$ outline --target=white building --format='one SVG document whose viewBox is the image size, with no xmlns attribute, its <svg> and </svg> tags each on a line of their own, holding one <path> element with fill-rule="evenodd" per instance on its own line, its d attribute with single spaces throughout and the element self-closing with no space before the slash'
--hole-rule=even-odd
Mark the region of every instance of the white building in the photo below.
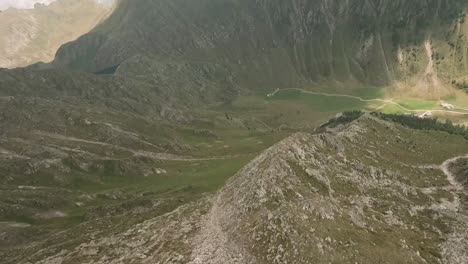
<svg viewBox="0 0 468 264">
<path fill-rule="evenodd" d="M 428 112 L 425 112 L 421 114 L 420 113 L 417 117 L 421 119 L 424 119 L 429 118 L 433 116 L 433 113 L 430 111 L 426 111 Z"/>
<path fill-rule="evenodd" d="M 455 109 L 455 106 L 451 104 L 443 102 L 442 100 L 440 103 L 440 106 L 444 108 L 445 109 L 451 110 Z"/>
</svg>

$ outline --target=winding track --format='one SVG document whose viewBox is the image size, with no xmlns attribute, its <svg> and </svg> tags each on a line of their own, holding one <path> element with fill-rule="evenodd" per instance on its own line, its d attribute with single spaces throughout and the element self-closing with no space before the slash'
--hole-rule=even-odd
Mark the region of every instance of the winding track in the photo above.
<svg viewBox="0 0 468 264">
<path fill-rule="evenodd" d="M 438 112 L 454 114 L 463 115 L 468 115 L 468 112 L 453 111 L 436 109 L 435 110 L 427 109 L 421 109 L 415 110 L 409 109 L 398 103 L 393 101 L 393 99 L 365 99 L 361 97 L 350 95 L 340 94 L 328 93 L 308 91 L 300 88 L 284 88 L 275 90 L 273 93 L 268 94 L 268 97 L 271 97 L 281 91 L 299 91 L 308 94 L 324 96 L 331 97 L 341 97 L 354 99 L 363 102 L 380 102 L 386 104 L 392 104 L 406 111 L 411 112 L 426 112 L 424 111 Z M 468 109 L 456 107 L 455 109 L 460 110 L 468 111 Z"/>
<path fill-rule="evenodd" d="M 108 143 L 99 141 L 94 141 L 72 137 L 67 136 L 63 135 L 50 133 L 42 131 L 35 131 L 34 134 L 38 136 L 45 137 L 56 140 L 73 142 L 78 143 L 82 143 L 101 146 L 113 148 L 122 150 L 130 152 L 133 156 L 138 157 L 145 157 L 150 158 L 155 160 L 170 161 L 186 161 L 188 162 L 205 161 L 226 160 L 236 158 L 243 157 L 248 155 L 257 154 L 257 152 L 241 154 L 221 156 L 204 157 L 199 158 L 188 156 L 181 156 L 172 154 L 164 153 L 158 153 L 149 151 L 132 149 L 113 144 Z"/>
<path fill-rule="evenodd" d="M 452 163 L 456 162 L 460 159 L 463 159 L 468 158 L 468 155 L 464 155 L 466 156 L 459 156 L 445 161 L 440 167 L 443 172 L 447 177 L 447 178 L 450 183 L 455 189 L 457 191 L 461 191 L 464 189 L 463 185 L 458 182 L 457 183 L 456 176 L 450 171 L 449 167 Z"/>
</svg>

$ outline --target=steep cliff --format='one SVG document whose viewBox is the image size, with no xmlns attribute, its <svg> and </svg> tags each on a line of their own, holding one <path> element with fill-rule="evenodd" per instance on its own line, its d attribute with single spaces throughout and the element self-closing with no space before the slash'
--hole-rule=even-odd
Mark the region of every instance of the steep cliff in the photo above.
<svg viewBox="0 0 468 264">
<path fill-rule="evenodd" d="M 299 0 L 289 1 L 203 0 L 195 3 L 191 1 L 141 0 L 130 1 L 124 0 L 110 19 L 96 30 L 61 48 L 56 56 L 55 65 L 90 71 L 97 71 L 118 65 L 138 53 L 156 59 L 173 59 L 224 64 L 239 75 L 239 80 L 248 85 L 273 85 L 282 86 L 324 81 L 337 81 L 349 84 L 357 83 L 375 85 L 398 84 L 402 86 L 416 86 L 419 92 L 436 96 L 447 93 L 446 87 L 460 82 L 462 87 L 467 65 L 465 34 L 468 30 L 464 17 L 466 4 L 465 0 L 397 1 L 374 0 L 336 1 L 323 0 L 317 1 Z"/>
</svg>

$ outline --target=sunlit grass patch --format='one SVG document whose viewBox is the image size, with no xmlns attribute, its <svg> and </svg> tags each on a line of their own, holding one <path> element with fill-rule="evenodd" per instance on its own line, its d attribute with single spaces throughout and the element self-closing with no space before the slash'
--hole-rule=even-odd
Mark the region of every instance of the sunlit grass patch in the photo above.
<svg viewBox="0 0 468 264">
<path fill-rule="evenodd" d="M 403 106 L 411 110 L 426 110 L 437 109 L 438 107 L 438 102 L 434 101 L 430 101 L 418 99 L 402 99 L 397 101 L 399 103 Z"/>
</svg>

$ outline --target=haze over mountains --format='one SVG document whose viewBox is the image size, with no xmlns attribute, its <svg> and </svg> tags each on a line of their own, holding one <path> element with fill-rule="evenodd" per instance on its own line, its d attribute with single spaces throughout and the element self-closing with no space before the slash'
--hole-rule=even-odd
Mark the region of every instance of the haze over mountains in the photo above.
<svg viewBox="0 0 468 264">
<path fill-rule="evenodd" d="M 11 8 L 0 13 L 0 67 L 11 68 L 22 66 L 26 66 L 38 62 L 49 62 L 53 59 L 58 48 L 66 42 L 71 41 L 88 32 L 105 19 L 112 12 L 112 6 L 91 0 L 74 1 L 64 0 L 59 0 L 47 5 L 37 5 L 36 8 L 26 9 L 19 9 Z M 10 3 L 15 7 L 32 7 L 34 3 Z"/>
<path fill-rule="evenodd" d="M 56 0 L 4 0 L 0 1 L 0 10 L 5 10 L 9 8 L 24 9 L 31 9 L 33 8 L 37 5 L 35 4 L 48 5 L 53 2 L 58 1 Z M 115 3 L 115 0 L 93 0 L 96 2 L 102 4 L 110 5 Z"/>
<path fill-rule="evenodd" d="M 10 10 L 0 13 L 0 20 L 10 14 L 26 26 L 16 31 L 21 37 L 1 33 L 0 37 L 12 40 L 3 46 L 4 50 L 25 47 L 0 60 L 9 65 L 24 65 L 48 58 L 57 50 L 54 60 L 14 69 L 0 69 L 0 263 L 246 263 L 468 263 L 468 193 L 466 183 L 468 157 L 468 129 L 458 125 L 468 120 L 467 0 L 197 0 L 122 0 L 105 20 L 110 11 L 90 1 L 61 0 L 33 10 Z M 30 25 L 34 20 L 44 26 L 33 35 Z M 89 32 L 57 48 L 66 38 Z M 57 28 L 57 23 L 66 20 L 69 26 Z M 436 115 L 441 121 L 421 118 Z M 451 109 L 444 108 L 442 101 L 451 103 Z"/>
<path fill-rule="evenodd" d="M 36 4 L 49 4 L 54 1 L 52 0 L 6 0 L 2 0 L 0 3 L 0 10 L 5 10 L 11 7 L 13 8 L 22 9 L 34 8 L 35 3 Z"/>
</svg>

